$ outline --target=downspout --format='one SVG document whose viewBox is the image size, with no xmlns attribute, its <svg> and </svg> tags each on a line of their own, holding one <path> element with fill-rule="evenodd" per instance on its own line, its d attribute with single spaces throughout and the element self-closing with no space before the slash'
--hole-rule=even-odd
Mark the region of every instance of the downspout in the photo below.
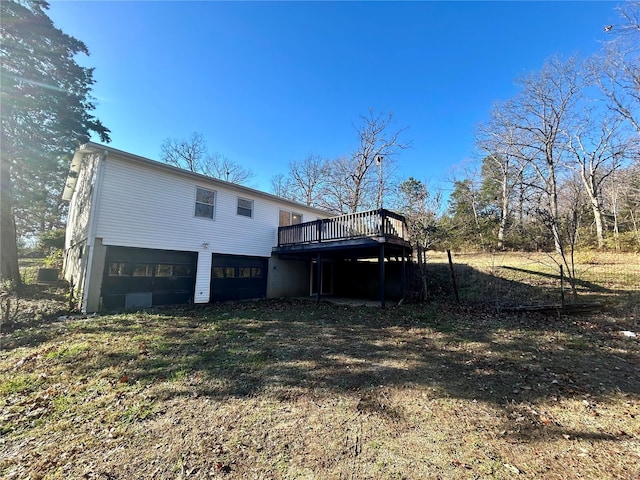
<svg viewBox="0 0 640 480">
<path fill-rule="evenodd" d="M 89 292 L 88 284 L 90 285 L 92 269 L 95 238 L 95 234 L 97 226 L 97 205 L 99 200 L 102 183 L 103 169 L 103 164 L 107 157 L 106 149 L 98 160 L 97 170 L 94 191 L 93 191 L 89 217 L 89 226 L 87 234 L 87 267 L 85 275 L 85 280 L 83 286 L 81 311 L 86 314 Z"/>
</svg>

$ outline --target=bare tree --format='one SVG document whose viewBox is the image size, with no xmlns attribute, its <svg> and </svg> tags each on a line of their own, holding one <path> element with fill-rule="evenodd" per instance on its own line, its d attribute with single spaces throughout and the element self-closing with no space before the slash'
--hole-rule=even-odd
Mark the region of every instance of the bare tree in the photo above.
<svg viewBox="0 0 640 480">
<path fill-rule="evenodd" d="M 397 207 L 406 219 L 412 245 L 417 256 L 417 262 L 421 277 L 421 288 L 420 296 L 423 300 L 427 292 L 426 276 L 426 252 L 439 238 L 439 233 L 437 212 L 440 211 L 442 197 L 440 192 L 430 193 L 425 183 L 411 177 L 399 184 L 397 194 Z"/>
<path fill-rule="evenodd" d="M 564 264 L 574 298 L 577 298 L 577 278 L 575 264 L 575 254 L 579 236 L 580 228 L 582 221 L 582 213 L 586 200 L 582 186 L 582 181 L 576 174 L 563 180 L 561 191 L 559 193 L 559 225 L 563 234 L 564 242 L 564 249 L 563 254 L 560 260 L 555 260 L 557 265 Z"/>
<path fill-rule="evenodd" d="M 398 190 L 397 199 L 398 203 L 397 208 L 405 217 L 408 223 L 411 241 L 415 246 L 419 247 L 424 251 L 430 248 L 437 239 L 435 233 L 438 216 L 437 212 L 441 210 L 442 198 L 441 192 L 436 190 L 433 194 L 429 191 L 427 184 L 410 176 L 409 178 L 398 185 Z"/>
<path fill-rule="evenodd" d="M 208 156 L 203 166 L 203 173 L 209 176 L 237 184 L 245 184 L 255 176 L 252 171 L 243 167 L 239 164 L 217 153 Z"/>
<path fill-rule="evenodd" d="M 189 138 L 182 140 L 166 138 L 161 146 L 161 153 L 160 157 L 162 161 L 170 165 L 197 173 L 203 173 L 204 165 L 208 154 L 205 140 L 202 134 L 194 131 Z"/>
<path fill-rule="evenodd" d="M 524 165 L 535 173 L 536 181 L 532 186 L 540 191 L 541 204 L 538 209 L 552 235 L 556 252 L 564 257 L 563 239 L 559 227 L 558 192 L 559 180 L 563 170 L 567 151 L 567 140 L 563 133 L 572 129 L 573 116 L 581 91 L 581 81 L 577 62 L 574 58 L 566 62 L 554 57 L 547 61 L 541 70 L 519 80 L 522 90 L 515 98 L 505 103 L 505 107 L 514 135 L 514 153 Z"/>
<path fill-rule="evenodd" d="M 358 136 L 358 146 L 351 156 L 338 158 L 330 163 L 328 182 L 323 201 L 325 208 L 342 213 L 348 213 L 382 207 L 385 195 L 392 187 L 392 173 L 395 167 L 395 156 L 399 150 L 408 148 L 411 144 L 401 141 L 400 136 L 407 128 L 392 129 L 393 114 L 382 115 L 370 110 L 368 115 L 362 116 L 360 125 L 354 127 Z"/>
<path fill-rule="evenodd" d="M 497 239 L 497 247 L 502 250 L 505 245 L 505 236 L 507 228 L 507 223 L 511 215 L 512 205 L 512 199 L 515 190 L 522 182 L 526 162 L 519 161 L 515 132 L 516 128 L 505 115 L 500 104 L 496 104 L 491 111 L 489 122 L 479 126 L 479 134 L 476 139 L 476 146 L 487 154 L 485 158 L 499 173 L 497 180 L 499 192 L 500 218 Z M 521 187 L 520 203 L 519 207 L 521 220 L 523 215 L 524 191 Z"/>
<path fill-rule="evenodd" d="M 297 201 L 305 204 L 309 206 L 317 206 L 321 204 L 321 197 L 325 188 L 325 184 L 327 180 L 330 167 L 328 161 L 316 155 L 310 154 L 301 161 L 292 161 L 289 165 L 289 171 L 290 187 L 292 190 L 292 197 Z"/>
<path fill-rule="evenodd" d="M 619 177 L 616 185 L 616 197 L 619 198 L 619 222 L 628 236 L 629 242 L 627 246 L 637 251 L 640 247 L 640 156 L 636 156 L 635 162 L 625 168 L 618 171 L 616 175 Z"/>
<path fill-rule="evenodd" d="M 356 191 L 356 183 L 353 177 L 353 173 L 354 166 L 351 158 L 347 157 L 340 157 L 330 161 L 330 166 L 328 172 L 327 181 L 320 200 L 320 207 L 335 213 L 343 214 L 352 212 L 352 204 L 360 205 L 360 200 L 359 196 L 364 188 L 364 184 L 360 183 L 360 190 Z"/>
<path fill-rule="evenodd" d="M 280 173 L 271 178 L 271 193 L 282 198 L 285 198 L 293 200 L 291 193 L 292 191 L 291 182 L 289 178 L 283 174 Z"/>
<path fill-rule="evenodd" d="M 604 224 L 603 185 L 616 171 L 621 165 L 627 154 L 628 143 L 625 138 L 620 138 L 622 118 L 618 116 L 603 119 L 591 110 L 587 110 L 582 122 L 570 133 L 566 133 L 569 141 L 568 146 L 571 155 L 568 162 L 569 167 L 578 172 L 591 206 L 594 218 L 598 248 L 604 248 Z"/>
<path fill-rule="evenodd" d="M 640 1 L 626 1 L 619 8 L 621 24 L 607 27 L 612 39 L 604 45 L 602 54 L 596 56 L 590 65 L 592 72 L 609 102 L 608 107 L 633 125 L 637 132 L 640 132 Z"/>
<path fill-rule="evenodd" d="M 189 138 L 182 140 L 166 138 L 162 144 L 160 157 L 163 162 L 176 167 L 234 183 L 244 184 L 254 176 L 253 172 L 217 153 L 209 154 L 204 137 L 201 133 L 193 132 Z"/>
</svg>

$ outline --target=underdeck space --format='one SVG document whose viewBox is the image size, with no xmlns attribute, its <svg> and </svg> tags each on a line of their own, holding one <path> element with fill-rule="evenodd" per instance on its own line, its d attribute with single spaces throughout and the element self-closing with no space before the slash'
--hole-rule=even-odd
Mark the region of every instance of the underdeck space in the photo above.
<svg viewBox="0 0 640 480">
<path fill-rule="evenodd" d="M 278 233 L 278 246 L 274 248 L 273 253 L 284 259 L 305 259 L 312 262 L 311 294 L 315 294 L 317 300 L 328 295 L 339 297 L 377 300 L 382 308 L 388 299 L 398 300 L 404 297 L 406 279 L 406 263 L 411 259 L 411 247 L 408 239 L 406 223 L 404 217 L 388 210 L 380 209 L 313 221 L 279 228 Z"/>
</svg>

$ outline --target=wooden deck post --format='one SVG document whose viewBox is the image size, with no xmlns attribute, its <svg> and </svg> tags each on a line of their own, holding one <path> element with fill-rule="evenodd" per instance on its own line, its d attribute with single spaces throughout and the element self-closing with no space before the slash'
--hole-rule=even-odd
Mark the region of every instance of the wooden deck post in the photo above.
<svg viewBox="0 0 640 480">
<path fill-rule="evenodd" d="M 384 261 L 385 257 L 384 253 L 385 253 L 384 243 L 381 243 L 379 250 L 379 259 L 380 285 L 380 307 L 385 309 L 385 265 Z"/>
<path fill-rule="evenodd" d="M 322 279 L 322 256 L 321 252 L 318 252 L 317 257 L 317 272 L 316 277 L 317 285 L 316 302 L 320 302 L 321 297 Z"/>
<path fill-rule="evenodd" d="M 405 297 L 406 287 L 406 250 L 403 246 L 402 251 L 402 270 L 401 275 L 402 273 L 401 284 L 401 297 L 404 301 Z"/>
</svg>

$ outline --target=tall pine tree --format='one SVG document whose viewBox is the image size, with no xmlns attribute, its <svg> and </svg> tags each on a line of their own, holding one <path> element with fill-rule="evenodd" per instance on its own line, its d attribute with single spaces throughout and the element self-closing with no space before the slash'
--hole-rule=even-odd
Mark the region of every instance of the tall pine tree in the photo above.
<svg viewBox="0 0 640 480">
<path fill-rule="evenodd" d="M 102 141 L 109 142 L 109 130 L 90 113 L 96 108 L 90 92 L 93 84 L 93 69 L 79 66 L 74 57 L 79 54 L 90 54 L 85 44 L 57 29 L 45 11 L 50 7 L 45 0 L 0 1 L 0 61 L 1 102 L 0 197 L 0 278 L 21 285 L 17 258 L 16 219 L 14 215 L 14 205 L 22 209 L 32 200 L 34 204 L 50 210 L 59 200 L 46 197 L 60 195 L 60 191 L 50 187 L 50 175 L 55 177 L 54 184 L 63 186 L 65 169 L 60 163 L 80 144 L 86 142 L 93 131 Z M 50 218 L 50 212 L 44 212 L 30 221 L 39 223 L 42 229 L 55 224 L 57 220 Z M 33 213 L 20 210 L 20 219 L 23 223 Z"/>
</svg>

